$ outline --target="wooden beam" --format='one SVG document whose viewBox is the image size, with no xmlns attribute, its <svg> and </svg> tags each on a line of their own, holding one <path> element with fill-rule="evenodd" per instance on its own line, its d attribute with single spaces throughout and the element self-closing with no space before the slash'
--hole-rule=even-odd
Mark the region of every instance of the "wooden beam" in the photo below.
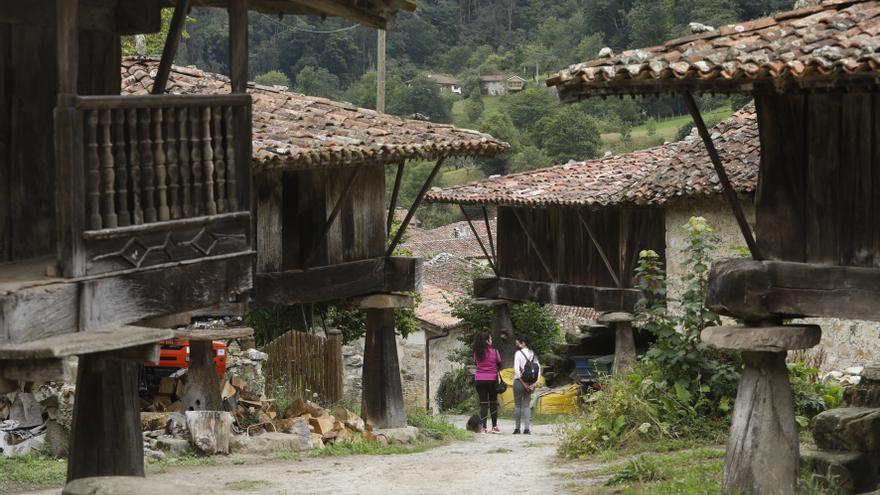
<svg viewBox="0 0 880 495">
<path fill-rule="evenodd" d="M 282 171 L 263 171 L 254 175 L 255 188 L 257 192 L 254 200 L 256 204 L 256 230 L 257 260 L 256 271 L 261 272 L 271 272 L 278 271 L 282 268 L 283 260 L 283 217 L 282 213 L 284 192 Z"/>
<path fill-rule="evenodd" d="M 251 294 L 251 303 L 255 306 L 263 306 L 283 304 L 298 304 L 330 301 L 378 293 L 405 292 L 418 292 L 421 287 L 421 259 L 413 257 L 382 257 L 308 269 L 256 274 L 254 289 Z"/>
<path fill-rule="evenodd" d="M 386 251 L 386 256 L 391 256 L 402 238 L 408 225 L 422 201 L 438 171 L 444 162 L 446 158 L 445 156 L 438 159 L 434 167 L 423 185 L 414 202 L 407 214 L 389 246 Z"/>
<path fill-rule="evenodd" d="M 500 275 L 492 257 L 487 250 L 482 241 L 463 205 L 459 204 L 460 209 L 463 215 L 466 219 L 467 223 L 476 239 L 482 251 L 486 257 L 489 264 L 496 276 Z"/>
<path fill-rule="evenodd" d="M 591 307 L 599 311 L 619 311 L 632 312 L 642 295 L 641 291 L 636 289 L 626 289 L 610 288 L 532 281 L 498 277 L 482 277 L 474 280 L 474 297 L 484 299 L 501 299 L 520 302 L 536 302 L 544 304 L 555 304 L 582 307 Z"/>
<path fill-rule="evenodd" d="M 575 211 L 580 222 L 585 229 L 593 244 L 600 256 L 610 275 L 618 288 L 622 288 L 622 284 L 620 278 L 612 267 L 608 258 L 589 225 L 584 218 L 579 208 L 576 208 Z"/>
<path fill-rule="evenodd" d="M 183 28 L 189 8 L 190 0 L 177 0 L 172 19 L 170 24 L 157 74 L 154 78 L 153 86 L 151 92 L 155 95 L 164 94 L 166 85 L 177 49 Z"/>
<path fill-rule="evenodd" d="M 228 6 L 229 28 L 229 56 L 231 87 L 231 93 L 246 93 L 248 73 L 248 0 L 229 0 Z"/>
<path fill-rule="evenodd" d="M 398 166 L 389 207 L 387 222 L 386 236 L 390 236 L 397 203 L 402 177 L 404 171 L 405 161 L 401 161 Z"/>
<path fill-rule="evenodd" d="M 774 261 L 759 261 L 739 259 L 732 259 L 714 262 L 709 275 L 709 284 L 706 302 L 707 307 L 717 313 L 750 321 L 762 321 L 798 317 L 824 317 L 865 320 L 880 320 L 880 269 Z"/>
<path fill-rule="evenodd" d="M 122 326 L 117 328 L 83 332 L 77 332 L 35 340 L 23 343 L 0 345 L 0 360 L 21 360 L 54 359 L 100 352 L 116 351 L 127 348 L 137 347 L 173 338 L 174 332 L 168 329 L 158 329 L 142 327 Z"/>
<path fill-rule="evenodd" d="M 518 208 L 513 208 L 512 210 L 528 242 L 534 251 L 537 258 L 551 281 L 556 282 L 557 278 L 552 272 L 549 266 L 544 259 L 532 236 L 531 236 Z"/>
<path fill-rule="evenodd" d="M 72 368 L 67 359 L 53 358 L 49 359 L 21 360 L 0 360 L 0 378 L 14 381 L 31 382 L 42 382 L 57 381 L 70 383 L 76 378 Z"/>
<path fill-rule="evenodd" d="M 367 309 L 366 334 L 364 347 L 363 388 L 361 411 L 364 418 L 374 429 L 391 428 L 400 428 L 406 426 L 406 416 L 396 344 L 394 310 L 390 309 Z"/>
<path fill-rule="evenodd" d="M 497 266 L 497 255 L 494 243 L 493 235 L 488 215 L 487 209 L 485 205 L 481 206 L 489 243 L 493 259 L 493 263 Z"/>
<path fill-rule="evenodd" d="M 353 184 L 363 168 L 363 165 L 359 165 L 352 171 L 331 212 L 325 223 L 319 239 L 313 247 L 301 265 L 303 269 L 308 269 L 310 265 L 314 262 L 315 258 L 318 254 L 319 250 L 324 244 L 331 229 L 336 219 L 349 198 Z"/>
<path fill-rule="evenodd" d="M 763 259 L 755 240 L 736 193 L 730 182 L 699 109 L 691 93 L 687 91 L 683 93 L 683 98 L 707 150 L 711 161 L 721 183 L 727 200 L 733 212 L 743 236 L 748 246 L 753 259 L 758 260 Z"/>
<path fill-rule="evenodd" d="M 351 20 L 374 28 L 385 29 L 388 24 L 387 19 L 383 17 L 355 7 L 346 5 L 341 2 L 337 2 L 321 0 L 290 0 L 293 3 L 320 13 L 324 15 L 335 16 Z"/>
</svg>

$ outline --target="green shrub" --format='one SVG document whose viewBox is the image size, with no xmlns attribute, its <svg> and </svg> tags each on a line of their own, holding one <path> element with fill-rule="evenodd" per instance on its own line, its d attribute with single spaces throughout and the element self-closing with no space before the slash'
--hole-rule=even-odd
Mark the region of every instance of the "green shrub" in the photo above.
<svg viewBox="0 0 880 495">
<path fill-rule="evenodd" d="M 635 482 L 642 483 L 667 479 L 658 463 L 651 458 L 646 456 L 640 456 L 629 461 L 606 482 L 606 486 L 611 486 Z"/>
<path fill-rule="evenodd" d="M 445 412 L 463 412 L 474 411 L 478 408 L 478 403 L 473 385 L 472 375 L 464 368 L 451 371 L 444 374 L 442 378 L 436 394 L 437 401 L 440 411 Z"/>
<path fill-rule="evenodd" d="M 418 428 L 420 434 L 432 439 L 439 440 L 461 440 L 471 438 L 467 431 L 448 422 L 446 418 L 442 416 L 432 416 L 427 414 L 422 408 L 407 410 L 407 424 Z"/>
<path fill-rule="evenodd" d="M 819 369 L 810 366 L 802 360 L 788 365 L 790 380 L 793 391 L 796 419 L 800 429 L 807 429 L 811 419 L 823 411 L 841 406 L 843 398 L 843 385 L 836 383 L 825 384 L 818 380 Z"/>
</svg>

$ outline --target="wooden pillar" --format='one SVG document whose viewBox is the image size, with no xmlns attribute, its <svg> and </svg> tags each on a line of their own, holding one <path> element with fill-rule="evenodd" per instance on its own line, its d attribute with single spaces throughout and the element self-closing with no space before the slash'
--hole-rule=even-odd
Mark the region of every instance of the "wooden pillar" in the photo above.
<svg viewBox="0 0 880 495">
<path fill-rule="evenodd" d="M 116 358 L 108 353 L 96 353 L 79 356 L 76 397 L 74 407 L 67 477 L 67 481 L 94 476 L 144 476 L 142 429 L 140 419 L 138 393 L 138 362 Z"/>
<path fill-rule="evenodd" d="M 214 355 L 212 340 L 191 340 L 190 345 L 190 364 L 188 369 L 185 390 L 182 405 L 182 411 L 222 411 L 221 384 L 213 361 Z"/>
<path fill-rule="evenodd" d="M 615 346 L 614 361 L 612 369 L 612 374 L 617 374 L 623 371 L 634 363 L 636 359 L 636 353 L 632 328 L 633 315 L 622 312 L 613 312 L 604 314 L 597 319 L 600 323 L 608 325 L 614 329 L 615 333 Z"/>
<path fill-rule="evenodd" d="M 501 303 L 493 305 L 493 315 L 492 330 L 493 346 L 500 352 L 502 359 L 502 367 L 507 368 L 512 367 L 517 349 L 515 339 L 515 334 L 509 310 L 509 303 L 505 301 Z"/>
<path fill-rule="evenodd" d="M 248 66 L 248 0 L 230 0 L 228 8 L 229 24 L 229 54 L 230 74 L 232 93 L 245 93 L 247 88 Z"/>
<path fill-rule="evenodd" d="M 364 357 L 363 378 L 362 417 L 377 429 L 406 427 L 406 419 L 396 345 L 394 321 L 394 309 L 367 309 L 366 333 Z"/>
<path fill-rule="evenodd" d="M 816 325 L 792 326 L 714 327 L 705 329 L 700 336 L 704 343 L 715 348 L 742 351 L 744 366 L 735 404 L 727 447 L 722 486 L 725 494 L 787 494 L 796 492 L 798 476 L 799 452 L 798 432 L 795 420 L 793 394 L 785 362 L 786 350 L 805 349 L 818 344 L 822 333 Z"/>
</svg>

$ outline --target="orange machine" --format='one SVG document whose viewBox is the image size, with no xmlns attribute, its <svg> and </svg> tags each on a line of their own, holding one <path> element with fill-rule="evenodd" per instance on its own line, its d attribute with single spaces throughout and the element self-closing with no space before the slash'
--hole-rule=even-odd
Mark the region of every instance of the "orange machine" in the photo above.
<svg viewBox="0 0 880 495">
<path fill-rule="evenodd" d="M 158 364 L 146 363 L 145 367 L 166 368 L 170 368 L 174 370 L 182 368 L 188 368 L 190 359 L 189 357 L 190 349 L 188 340 L 184 339 L 173 339 L 160 342 L 161 346 L 160 353 L 160 360 Z M 214 361 L 218 375 L 222 377 L 225 373 L 227 354 L 227 346 L 221 341 L 213 341 Z"/>
</svg>

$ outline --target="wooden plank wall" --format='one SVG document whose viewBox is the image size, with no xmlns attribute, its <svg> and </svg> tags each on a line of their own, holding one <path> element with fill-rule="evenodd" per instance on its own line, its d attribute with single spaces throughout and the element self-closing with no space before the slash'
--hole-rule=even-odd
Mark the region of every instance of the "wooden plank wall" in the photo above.
<svg viewBox="0 0 880 495">
<path fill-rule="evenodd" d="M 306 391 L 317 393 L 322 404 L 331 404 L 339 402 L 342 398 L 343 386 L 343 370 L 341 346 L 341 340 L 337 337 L 326 339 L 320 336 L 297 331 L 289 331 L 266 345 L 263 349 L 269 356 L 264 368 L 267 382 L 267 388 L 284 387 L 291 396 L 312 399 Z"/>
<path fill-rule="evenodd" d="M 9 169 L 10 161 L 10 116 L 11 94 L 9 87 L 9 75 L 10 71 L 8 66 L 11 56 L 11 49 L 10 26 L 0 23 L 0 262 L 8 261 L 10 257 L 11 244 L 10 221 Z"/>
<path fill-rule="evenodd" d="M 875 213 L 880 201 L 880 95 L 863 92 L 833 92 L 802 95 L 760 95 L 757 99 L 762 150 L 761 173 L 756 200 L 756 236 L 763 254 L 767 259 L 849 266 L 880 267 L 880 214 Z"/>
<path fill-rule="evenodd" d="M 321 266 L 378 257 L 384 254 L 385 238 L 384 171 L 382 164 L 365 165 L 355 180 L 347 199 L 311 266 Z M 331 213 L 340 194 L 344 189 L 353 168 L 340 169 L 310 170 L 284 173 L 283 212 L 283 266 L 284 270 L 299 269 L 308 253 L 319 240 L 327 218 Z"/>
<path fill-rule="evenodd" d="M 498 267 L 501 276 L 526 280 L 563 283 L 614 288 L 615 284 L 598 252 L 573 209 L 556 207 L 536 209 L 528 208 L 498 207 Z M 633 272 L 640 250 L 653 249 L 663 256 L 665 252 L 665 227 L 663 210 L 642 208 L 623 211 L 617 207 L 598 210 L 581 209 L 581 215 L 589 224 L 613 267 L 621 276 L 624 287 L 631 287 Z M 517 210 L 538 250 L 552 272 L 552 278 L 548 275 L 516 217 Z"/>
</svg>

